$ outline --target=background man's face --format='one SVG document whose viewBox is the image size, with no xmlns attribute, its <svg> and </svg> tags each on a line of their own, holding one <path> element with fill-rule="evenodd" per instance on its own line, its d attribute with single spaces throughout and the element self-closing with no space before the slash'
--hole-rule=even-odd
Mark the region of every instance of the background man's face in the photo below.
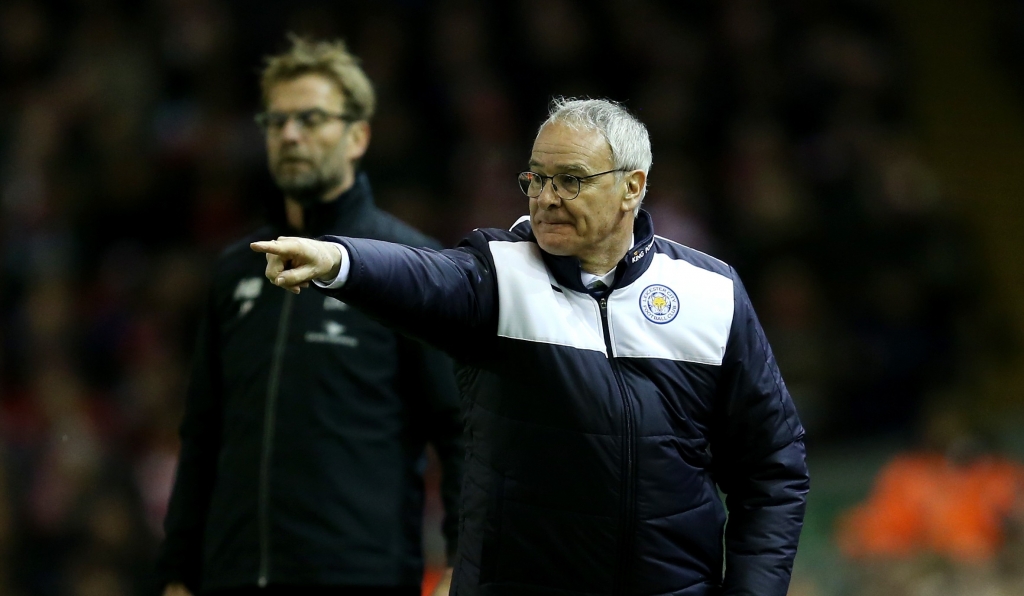
<svg viewBox="0 0 1024 596">
<path fill-rule="evenodd" d="M 288 197 L 305 204 L 317 202 L 327 198 L 333 190 L 341 188 L 353 175 L 353 164 L 347 155 L 349 124 L 337 118 L 329 118 L 315 128 L 304 128 L 292 117 L 281 129 L 267 129 L 266 138 L 269 168 L 277 184 Z M 329 113 L 335 114 L 344 112 L 344 95 L 331 80 L 318 74 L 310 74 L 278 83 L 269 90 L 267 110 L 273 112 L 285 112 L 290 113 L 317 108 Z"/>
<path fill-rule="evenodd" d="M 613 173 L 583 181 L 579 195 L 574 200 L 563 200 L 554 192 L 551 181 L 547 181 L 541 194 L 529 201 L 531 223 L 539 246 L 550 254 L 582 257 L 596 250 L 613 231 L 624 215 L 621 208 L 623 195 L 622 185 Z M 613 169 L 614 165 L 609 145 L 600 132 L 593 130 L 576 130 L 560 123 L 552 123 L 543 127 L 536 138 L 531 155 L 530 170 L 546 176 L 565 173 L 581 177 Z"/>
</svg>

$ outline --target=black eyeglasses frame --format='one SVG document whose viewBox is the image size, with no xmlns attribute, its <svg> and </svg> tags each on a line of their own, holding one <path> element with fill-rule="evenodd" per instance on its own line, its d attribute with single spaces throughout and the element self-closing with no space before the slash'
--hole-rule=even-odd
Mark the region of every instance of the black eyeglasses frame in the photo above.
<svg viewBox="0 0 1024 596">
<path fill-rule="evenodd" d="M 556 195 L 563 200 L 572 200 L 578 197 L 582 189 L 582 185 L 583 181 L 599 176 L 615 172 L 626 172 L 631 170 L 621 168 L 617 168 L 585 176 L 579 176 L 563 173 L 547 176 L 531 171 L 523 171 L 518 174 L 519 185 L 522 192 L 529 198 L 535 198 L 542 194 L 548 180 L 551 180 L 552 187 Z M 577 185 L 577 192 L 571 197 L 564 197 L 559 192 L 559 186 L 555 183 L 554 179 L 560 176 L 567 177 L 576 181 Z M 530 177 L 535 176 L 540 178 L 542 183 L 539 192 L 532 196 L 528 193 L 529 182 L 524 186 L 524 177 Z"/>
<path fill-rule="evenodd" d="M 330 112 L 321 108 L 309 108 L 311 109 L 288 111 L 266 111 L 258 113 L 254 116 L 254 121 L 263 131 L 282 130 L 290 119 L 295 118 L 300 127 L 305 130 L 312 130 L 320 127 L 329 119 L 337 119 L 347 123 L 351 123 L 357 120 L 347 113 L 341 112 Z M 313 124 L 310 119 L 320 118 L 323 120 Z"/>
</svg>

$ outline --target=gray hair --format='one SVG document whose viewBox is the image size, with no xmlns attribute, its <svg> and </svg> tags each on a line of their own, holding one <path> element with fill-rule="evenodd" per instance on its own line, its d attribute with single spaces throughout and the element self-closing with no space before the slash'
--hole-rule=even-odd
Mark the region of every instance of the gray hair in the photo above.
<svg viewBox="0 0 1024 596">
<path fill-rule="evenodd" d="M 619 103 L 603 99 L 583 99 L 556 97 L 552 101 L 548 117 L 540 127 L 557 122 L 565 124 L 576 130 L 586 129 L 599 131 L 609 144 L 615 169 L 630 170 L 642 170 L 648 174 L 652 163 L 652 155 L 650 139 L 646 126 Z M 646 182 L 640 193 L 641 202 L 646 194 Z"/>
</svg>

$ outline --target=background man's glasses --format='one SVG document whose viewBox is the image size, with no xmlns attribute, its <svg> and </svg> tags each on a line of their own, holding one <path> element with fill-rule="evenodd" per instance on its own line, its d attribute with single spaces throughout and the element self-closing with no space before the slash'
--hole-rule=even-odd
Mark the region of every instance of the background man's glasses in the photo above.
<svg viewBox="0 0 1024 596">
<path fill-rule="evenodd" d="M 582 181 L 613 172 L 628 171 L 624 169 L 615 169 L 580 177 L 568 174 L 556 174 L 552 176 L 546 176 L 530 171 L 521 172 L 518 176 L 518 182 L 521 189 L 529 198 L 537 198 L 542 192 L 547 180 L 551 180 L 554 192 L 563 200 L 571 200 L 576 198 L 581 191 Z"/>
<path fill-rule="evenodd" d="M 255 116 L 256 123 L 265 131 L 279 131 L 284 128 L 289 120 L 293 118 L 301 129 L 309 131 L 316 129 L 332 119 L 337 119 L 347 122 L 353 121 L 351 117 L 343 113 L 329 112 L 319 108 L 285 112 L 281 111 L 269 111 L 260 113 Z"/>
</svg>

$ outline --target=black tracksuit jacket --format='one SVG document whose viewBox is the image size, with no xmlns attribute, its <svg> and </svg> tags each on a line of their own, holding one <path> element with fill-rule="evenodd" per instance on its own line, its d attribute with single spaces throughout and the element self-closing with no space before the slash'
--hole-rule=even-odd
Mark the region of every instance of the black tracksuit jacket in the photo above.
<svg viewBox="0 0 1024 596">
<path fill-rule="evenodd" d="M 582 286 L 578 259 L 551 255 L 540 250 L 527 220 L 508 230 L 476 229 L 455 249 L 434 252 L 363 239 L 328 238 L 345 245 L 352 260 L 346 284 L 325 292 L 450 352 L 458 362 L 457 376 L 467 407 L 467 462 L 462 497 L 459 550 L 452 587 L 456 596 L 560 596 L 577 595 L 668 596 L 785 596 L 802 525 L 809 480 L 800 421 L 745 290 L 735 270 L 719 260 L 655 235 L 650 216 L 642 210 L 634 225 L 635 244 L 618 265 L 611 290 L 597 293 Z"/>
<path fill-rule="evenodd" d="M 422 576 L 421 532 L 424 495 L 425 442 L 433 443 L 443 466 L 442 496 L 447 514 L 443 527 L 451 554 L 456 548 L 458 491 L 464 457 L 457 390 L 449 357 L 388 329 L 337 300 L 312 291 L 294 295 L 274 287 L 264 276 L 266 257 L 249 249 L 249 242 L 299 234 L 279 226 L 267 226 L 224 251 L 217 263 L 195 354 L 181 434 L 181 456 L 157 565 L 160 584 L 183 581 L 192 591 L 267 584 L 417 586 Z M 437 243 L 375 207 L 367 177 L 360 173 L 354 186 L 335 201 L 305 210 L 306 236 L 335 233 L 429 247 Z"/>
</svg>

